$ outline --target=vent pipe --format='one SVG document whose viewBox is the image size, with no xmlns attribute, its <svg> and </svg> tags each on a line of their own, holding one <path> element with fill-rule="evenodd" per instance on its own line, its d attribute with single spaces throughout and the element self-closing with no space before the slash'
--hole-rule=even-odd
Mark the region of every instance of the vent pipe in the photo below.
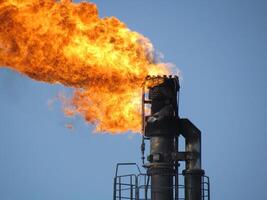
<svg viewBox="0 0 267 200">
<path fill-rule="evenodd" d="M 150 141 L 150 153 L 147 159 L 148 159 L 149 163 L 144 165 L 147 169 L 147 173 L 151 178 L 151 200 L 178 200 L 179 194 L 178 171 L 179 161 L 186 161 L 186 169 L 182 171 L 185 179 L 185 200 L 202 200 L 202 177 L 205 173 L 201 168 L 201 138 L 200 131 L 187 119 L 180 119 L 178 115 L 178 105 L 177 94 L 180 88 L 178 77 L 166 76 L 158 77 L 147 77 L 143 91 L 143 107 L 142 112 L 143 130 L 144 138 Z M 178 149 L 178 137 L 180 134 L 185 138 L 186 148 L 186 152 L 180 152 Z M 145 116 L 145 110 L 149 107 L 151 112 Z M 146 88 L 148 91 L 148 96 L 146 99 Z"/>
</svg>

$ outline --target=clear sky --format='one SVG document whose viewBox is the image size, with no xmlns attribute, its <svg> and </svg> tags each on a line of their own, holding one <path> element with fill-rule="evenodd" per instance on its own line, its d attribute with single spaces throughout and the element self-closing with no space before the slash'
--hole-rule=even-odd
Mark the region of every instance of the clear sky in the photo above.
<svg viewBox="0 0 267 200">
<path fill-rule="evenodd" d="M 211 190 L 212 200 L 236 200 L 267 199 L 266 186 L 267 170 L 267 130 L 266 125 L 267 105 L 267 4 L 266 0 L 137 0 L 93 0 L 98 5 L 101 16 L 115 16 L 128 24 L 130 28 L 139 32 L 150 38 L 157 49 L 164 53 L 166 61 L 174 63 L 182 72 L 180 111 L 180 115 L 188 117 L 203 131 L 203 167 L 212 180 Z M 1 67 L 0 73 L 0 200 L 112 200 L 112 184 L 116 163 L 124 161 L 133 162 L 140 162 L 140 136 L 131 134 L 115 136 L 92 134 L 92 127 L 87 125 L 80 118 L 73 120 L 65 118 L 61 110 L 60 103 L 56 102 L 51 109 L 48 105 L 49 99 L 53 99 L 59 92 L 66 89 L 61 86 L 46 84 L 34 81 Z M 73 131 L 64 126 L 71 121 L 75 127 Z"/>
</svg>

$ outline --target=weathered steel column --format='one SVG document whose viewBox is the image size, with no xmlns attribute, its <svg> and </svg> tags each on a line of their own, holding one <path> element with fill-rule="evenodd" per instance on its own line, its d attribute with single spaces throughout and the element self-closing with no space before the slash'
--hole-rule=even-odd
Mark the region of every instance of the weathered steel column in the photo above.
<svg viewBox="0 0 267 200">
<path fill-rule="evenodd" d="M 201 200 L 202 198 L 202 191 L 203 187 L 202 182 L 202 178 L 204 174 L 204 170 L 202 170 L 201 165 L 201 133 L 199 129 L 192 123 L 187 119 L 180 119 L 180 130 L 182 135 L 184 136 L 186 145 L 186 153 L 191 155 L 191 158 L 186 160 L 186 169 L 182 171 L 185 178 L 185 200 Z"/>
<path fill-rule="evenodd" d="M 151 177 L 151 196 L 152 200 L 173 200 L 174 194 L 174 177 L 176 174 L 175 167 L 175 163 L 172 158 L 172 153 L 177 150 L 173 149 L 176 147 L 175 143 L 178 132 L 178 126 L 177 122 L 178 118 L 177 92 L 179 91 L 179 83 L 177 77 L 162 77 L 159 79 L 160 83 L 156 85 L 149 88 L 149 100 L 151 104 L 151 111 L 150 115 L 146 117 L 145 122 L 145 135 L 150 141 L 150 154 L 148 157 L 149 162 L 148 169 L 148 173 Z"/>
</svg>

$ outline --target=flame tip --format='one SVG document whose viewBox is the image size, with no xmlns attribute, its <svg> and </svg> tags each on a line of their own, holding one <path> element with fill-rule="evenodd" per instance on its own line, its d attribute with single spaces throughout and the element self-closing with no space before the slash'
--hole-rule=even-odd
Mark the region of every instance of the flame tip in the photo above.
<svg viewBox="0 0 267 200">
<path fill-rule="evenodd" d="M 153 46 L 149 39 L 139 33 L 132 31 L 122 22 L 115 17 L 99 18 L 96 4 L 89 2 L 76 3 L 70 0 L 23 0 L 0 0 L 0 64 L 13 69 L 33 79 L 53 84 L 59 83 L 75 89 L 71 100 L 61 97 L 66 115 L 71 116 L 79 114 L 88 122 L 96 125 L 96 131 L 105 131 L 115 133 L 125 132 L 129 130 L 133 132 L 140 130 L 141 122 L 140 112 L 141 102 L 140 88 L 147 77 L 156 77 L 169 74 L 168 64 L 159 62 L 155 63 L 157 60 Z"/>
</svg>

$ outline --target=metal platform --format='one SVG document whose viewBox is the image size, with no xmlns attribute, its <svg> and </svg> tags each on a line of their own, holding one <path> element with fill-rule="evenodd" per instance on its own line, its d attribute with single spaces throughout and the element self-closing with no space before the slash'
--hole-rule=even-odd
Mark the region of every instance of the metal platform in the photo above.
<svg viewBox="0 0 267 200">
<path fill-rule="evenodd" d="M 117 163 L 116 171 L 114 179 L 113 200 L 154 200 L 151 197 L 150 176 L 144 173 L 141 173 L 139 166 L 135 163 Z M 185 187 L 183 183 L 184 177 L 182 174 L 178 174 L 178 181 L 183 184 L 175 185 L 171 188 L 174 192 L 173 196 L 173 200 L 186 200 L 185 198 L 184 191 Z M 210 181 L 208 176 L 202 176 L 202 196 L 201 200 L 210 200 Z M 135 166 L 137 170 L 138 174 L 126 174 L 120 175 L 119 172 L 121 166 Z M 177 175 L 174 174 L 173 177 L 175 179 Z M 194 189 L 192 187 L 192 192 Z"/>
</svg>

